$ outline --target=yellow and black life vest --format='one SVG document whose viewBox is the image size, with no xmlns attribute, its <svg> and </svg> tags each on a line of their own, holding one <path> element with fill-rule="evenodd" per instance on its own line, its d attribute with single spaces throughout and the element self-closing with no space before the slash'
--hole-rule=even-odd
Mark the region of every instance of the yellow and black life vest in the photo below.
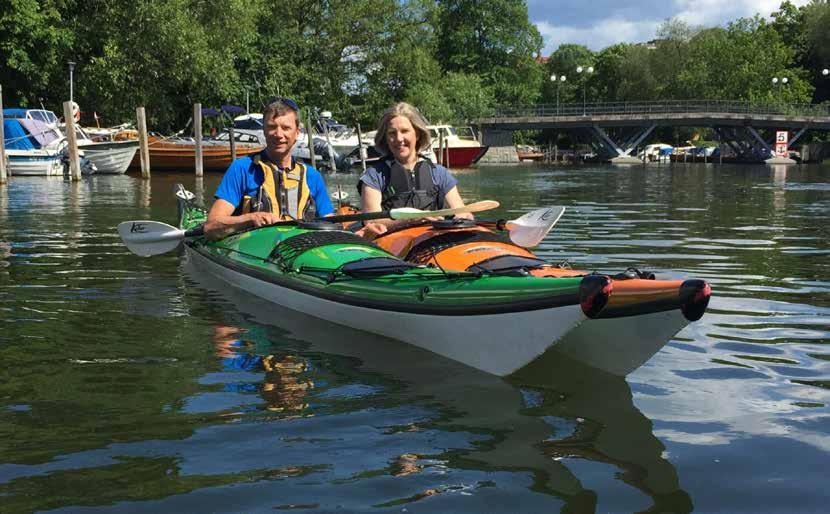
<svg viewBox="0 0 830 514">
<path fill-rule="evenodd" d="M 260 155 L 256 155 L 251 158 L 262 170 L 264 178 L 256 197 L 245 195 L 239 213 L 257 212 L 261 211 L 274 213 L 279 215 L 281 220 L 287 220 L 310 219 L 316 217 L 316 210 L 307 181 L 307 169 L 304 164 L 292 161 L 292 169 L 282 169 L 270 162 L 263 160 Z"/>
</svg>

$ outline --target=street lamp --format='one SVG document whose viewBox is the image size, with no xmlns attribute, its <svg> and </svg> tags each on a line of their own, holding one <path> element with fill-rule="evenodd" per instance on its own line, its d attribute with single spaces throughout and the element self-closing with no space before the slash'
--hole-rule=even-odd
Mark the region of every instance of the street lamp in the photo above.
<svg viewBox="0 0 830 514">
<path fill-rule="evenodd" d="M 74 101 L 74 80 L 73 76 L 74 68 L 76 63 L 70 60 L 68 63 L 69 72 L 70 92 L 70 102 Z"/>
<path fill-rule="evenodd" d="M 557 116 L 559 113 L 559 93 L 560 85 L 566 81 L 566 76 L 564 75 L 558 77 L 555 74 L 550 77 L 551 81 L 556 83 L 556 110 Z"/>
<path fill-rule="evenodd" d="M 821 73 L 822 73 L 823 76 L 828 77 L 826 76 L 830 75 L 830 69 L 823 69 Z"/>
<path fill-rule="evenodd" d="M 776 86 L 780 86 L 782 87 L 787 85 L 789 81 L 790 80 L 786 77 L 777 78 L 779 77 L 773 77 L 771 80 L 774 88 Z M 778 103 L 780 106 L 781 102 L 780 101 L 776 103 Z"/>
<path fill-rule="evenodd" d="M 594 72 L 594 68 L 591 66 L 585 67 L 579 66 L 575 69 L 578 75 L 585 78 L 582 79 L 583 91 L 583 116 L 587 115 L 586 114 L 586 93 L 587 77 Z M 585 75 L 583 76 L 583 72 Z"/>
</svg>

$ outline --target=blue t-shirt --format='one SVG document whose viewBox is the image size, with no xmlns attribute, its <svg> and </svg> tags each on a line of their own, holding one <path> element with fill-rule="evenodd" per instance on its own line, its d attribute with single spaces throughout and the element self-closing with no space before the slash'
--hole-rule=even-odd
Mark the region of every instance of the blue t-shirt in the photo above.
<svg viewBox="0 0 830 514">
<path fill-rule="evenodd" d="M 222 179 L 215 195 L 216 199 L 223 199 L 237 208 L 241 205 L 245 195 L 256 197 L 264 181 L 264 175 L 259 165 L 255 164 L 250 155 L 235 160 L 229 167 Z M 317 216 L 324 216 L 334 211 L 328 195 L 324 181 L 320 173 L 314 168 L 306 165 L 306 181 L 316 209 Z"/>
<path fill-rule="evenodd" d="M 447 168 L 440 165 L 433 165 L 431 168 L 431 176 L 433 184 L 438 186 L 441 199 L 443 200 L 448 192 L 457 185 L 457 179 L 455 179 Z M 365 185 L 377 190 L 382 193 L 387 186 L 387 177 L 375 167 L 372 167 L 367 169 L 359 179 L 361 186 Z"/>
</svg>

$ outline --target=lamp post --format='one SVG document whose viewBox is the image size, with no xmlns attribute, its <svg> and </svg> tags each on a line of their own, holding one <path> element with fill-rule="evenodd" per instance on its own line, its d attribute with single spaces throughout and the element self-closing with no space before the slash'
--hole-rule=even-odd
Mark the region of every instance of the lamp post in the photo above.
<svg viewBox="0 0 830 514">
<path fill-rule="evenodd" d="M 70 99 L 69 97 L 70 102 L 74 101 L 74 78 L 73 74 L 74 72 L 74 68 L 76 63 L 70 60 L 68 63 L 69 72 L 70 94 Z"/>
<path fill-rule="evenodd" d="M 576 69 L 577 74 L 582 77 L 583 101 L 583 116 L 587 115 L 586 114 L 586 88 L 588 76 L 594 72 L 594 68 L 591 66 L 585 67 L 579 65 Z M 584 73 L 586 75 L 581 75 Z"/>
<path fill-rule="evenodd" d="M 566 81 L 566 76 L 564 75 L 558 77 L 555 73 L 554 75 L 551 75 L 550 80 L 556 84 L 556 114 L 559 115 L 559 93 L 560 85 Z"/>
<path fill-rule="evenodd" d="M 782 87 L 787 85 L 789 81 L 790 80 L 786 77 L 773 77 L 771 80 L 773 87 L 780 86 Z M 781 103 L 779 100 L 778 104 L 781 105 Z"/>
</svg>

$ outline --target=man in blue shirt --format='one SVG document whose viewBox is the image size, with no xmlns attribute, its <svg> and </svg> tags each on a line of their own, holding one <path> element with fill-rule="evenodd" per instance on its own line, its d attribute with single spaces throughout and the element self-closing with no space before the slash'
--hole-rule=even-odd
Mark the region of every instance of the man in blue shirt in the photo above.
<svg viewBox="0 0 830 514">
<path fill-rule="evenodd" d="M 292 149 L 300 133 L 299 108 L 291 99 L 278 99 L 267 106 L 263 116 L 266 148 L 258 154 L 241 158 L 234 161 L 226 172 L 215 195 L 216 200 L 210 210 L 204 227 L 206 238 L 215 240 L 240 230 L 259 227 L 290 219 L 306 219 L 330 215 L 333 211 L 322 176 L 316 169 L 294 161 L 291 155 Z"/>
</svg>

